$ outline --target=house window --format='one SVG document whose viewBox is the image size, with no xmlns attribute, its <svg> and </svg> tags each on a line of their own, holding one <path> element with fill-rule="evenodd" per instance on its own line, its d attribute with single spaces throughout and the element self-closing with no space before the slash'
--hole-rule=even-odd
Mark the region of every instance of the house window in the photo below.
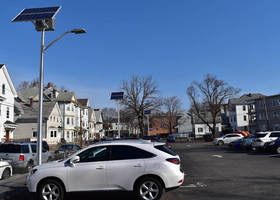
<svg viewBox="0 0 280 200">
<path fill-rule="evenodd" d="M 50 133 L 51 138 L 52 137 L 54 137 L 53 132 L 52 130 Z"/>
<path fill-rule="evenodd" d="M 243 111 L 246 111 L 246 106 L 243 106 Z"/>
<path fill-rule="evenodd" d="M 2 93 L 4 96 L 5 92 L 5 84 L 2 84 Z"/>
<path fill-rule="evenodd" d="M 57 131 L 54 131 L 54 137 L 57 137 Z"/>
<path fill-rule="evenodd" d="M 5 114 L 7 114 L 6 118 L 9 119 L 9 113 L 10 115 L 9 107 L 7 107 L 7 113 Z"/>
<path fill-rule="evenodd" d="M 203 132 L 203 128 L 198 128 L 198 132 Z"/>
<path fill-rule="evenodd" d="M 278 118 L 278 112 L 273 112 L 273 118 L 276 119 Z"/>
<path fill-rule="evenodd" d="M 245 115 L 243 117 L 245 122 L 246 120 L 247 122 L 247 116 Z"/>
<path fill-rule="evenodd" d="M 70 123 L 70 119 L 68 117 L 67 119 L 67 125 L 71 124 Z"/>
<path fill-rule="evenodd" d="M 67 111 L 70 111 L 70 106 L 67 106 Z"/>
<path fill-rule="evenodd" d="M 67 131 L 67 138 L 71 137 L 70 136 L 69 131 Z"/>
<path fill-rule="evenodd" d="M 72 104 L 72 111 L 74 111 L 74 106 Z"/>
<path fill-rule="evenodd" d="M 37 137 L 37 131 L 33 131 L 32 136 L 33 137 Z"/>
<path fill-rule="evenodd" d="M 72 125 L 74 125 L 74 118 L 71 118 Z"/>
<path fill-rule="evenodd" d="M 1 103 L 0 105 L 0 117 L 1 115 Z"/>
</svg>

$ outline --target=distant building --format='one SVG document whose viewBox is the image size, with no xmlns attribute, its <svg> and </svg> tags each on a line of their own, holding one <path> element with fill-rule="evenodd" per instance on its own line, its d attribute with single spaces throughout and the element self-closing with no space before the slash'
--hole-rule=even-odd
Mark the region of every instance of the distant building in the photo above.
<svg viewBox="0 0 280 200">
<path fill-rule="evenodd" d="M 96 121 L 95 126 L 95 136 L 97 139 L 102 138 L 106 135 L 105 134 L 103 127 L 103 120 L 102 113 L 100 109 L 94 109 Z"/>
<path fill-rule="evenodd" d="M 155 115 L 150 116 L 150 121 L 149 119 L 150 124 L 149 128 L 150 128 L 148 135 L 163 135 L 168 136 L 166 135 L 170 134 L 169 125 L 169 120 L 167 115 L 165 114 L 161 114 Z M 173 120 L 174 127 L 172 127 L 172 133 L 176 133 L 177 131 L 177 129 L 175 128 L 177 125 L 177 120 L 175 117 Z"/>
<path fill-rule="evenodd" d="M 14 122 L 14 98 L 17 97 L 17 94 L 7 69 L 5 65 L 4 64 L 0 64 L 0 142 L 3 142 L 8 141 L 13 138 L 13 132 L 16 128 L 16 124 Z"/>
<path fill-rule="evenodd" d="M 250 123 L 249 114 L 249 110 L 255 109 L 254 108 L 254 106 L 256 105 L 248 103 L 253 101 L 255 101 L 254 100 L 264 96 L 265 95 L 259 94 L 254 94 L 248 93 L 250 94 L 245 94 L 238 98 L 229 99 L 228 103 L 229 107 L 229 121 L 232 128 L 232 131 L 240 130 L 243 131 L 249 131 L 249 121 Z"/>
<path fill-rule="evenodd" d="M 176 128 L 178 129 L 178 133 L 184 134 L 185 133 L 189 133 L 189 134 L 193 132 L 193 122 L 191 114 L 187 113 L 185 114 L 178 119 L 178 124 Z"/>
</svg>

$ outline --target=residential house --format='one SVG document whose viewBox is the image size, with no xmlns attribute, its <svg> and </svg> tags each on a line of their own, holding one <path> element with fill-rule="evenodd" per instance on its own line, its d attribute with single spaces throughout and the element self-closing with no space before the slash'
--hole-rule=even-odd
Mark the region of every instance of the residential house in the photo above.
<svg viewBox="0 0 280 200">
<path fill-rule="evenodd" d="M 89 101 L 88 99 L 77 99 L 80 109 L 80 125 L 82 128 L 82 130 L 83 140 L 86 141 L 89 139 L 89 128 L 88 124 L 89 118 L 88 113 L 89 115 L 89 110 L 90 106 Z"/>
<path fill-rule="evenodd" d="M 170 134 L 169 125 L 169 117 L 165 114 L 155 114 L 151 116 L 150 117 L 150 121 L 149 119 L 150 127 L 149 125 L 150 129 L 148 135 L 163 135 L 168 136 L 166 135 Z M 174 119 L 173 123 L 174 125 L 174 127 L 172 127 L 172 133 L 173 133 L 177 132 L 176 125 L 176 120 L 178 119 Z"/>
<path fill-rule="evenodd" d="M 8 141 L 13 138 L 13 131 L 15 130 L 16 126 L 14 122 L 14 98 L 17 97 L 17 94 L 11 79 L 8 72 L 6 65 L 2 64 L 0 64 L 0 142 L 3 142 Z"/>
<path fill-rule="evenodd" d="M 76 96 L 74 92 L 62 91 L 64 92 L 59 93 L 57 98 L 54 100 L 58 103 L 62 117 L 62 139 L 69 143 L 76 142 L 78 141 L 80 128 L 80 108 L 79 108 Z"/>
<path fill-rule="evenodd" d="M 265 131 L 280 130 L 280 95 L 273 95 L 271 96 L 263 96 L 250 102 L 250 121 L 251 119 L 250 127 L 250 131 L 252 132 Z"/>
<path fill-rule="evenodd" d="M 14 141 L 21 141 L 26 140 L 37 141 L 38 119 L 38 115 L 39 103 L 31 100 L 29 104 L 24 102 L 18 102 L 21 106 L 21 112 L 17 118 L 16 123 L 18 124 L 18 128 L 14 132 Z M 60 110 L 57 102 L 44 101 L 43 104 L 43 112 L 42 137 L 47 143 L 51 145 L 55 145 L 60 142 L 61 138 L 61 126 L 62 118 Z"/>
<path fill-rule="evenodd" d="M 192 115 L 189 113 L 187 113 L 183 115 L 178 119 L 178 125 L 175 127 L 178 129 L 178 133 L 183 134 L 191 134 L 193 131 L 193 122 Z"/>
<path fill-rule="evenodd" d="M 259 94 L 254 94 L 248 93 L 250 94 L 245 94 L 238 98 L 229 99 L 228 103 L 229 105 L 229 121 L 232 128 L 232 131 L 240 130 L 243 131 L 249 131 L 249 121 L 250 123 L 249 114 L 249 109 L 254 109 L 254 104 L 247 103 L 249 102 L 264 96 L 265 95 Z"/>
<path fill-rule="evenodd" d="M 100 109 L 94 109 L 95 117 L 96 117 L 95 132 L 95 138 L 100 139 L 98 138 L 102 138 L 106 135 L 105 134 L 103 127 L 103 122 L 102 113 Z"/>
<path fill-rule="evenodd" d="M 94 109 L 90 108 L 88 110 L 88 139 L 91 140 L 95 139 L 95 129 L 96 119 Z"/>
<path fill-rule="evenodd" d="M 211 130 L 207 124 L 199 118 L 197 116 L 193 115 L 194 132 L 194 136 L 197 137 L 201 137 L 207 134 L 211 134 L 212 133 Z M 221 116 L 218 116 L 216 119 L 216 133 L 222 132 L 222 128 L 223 128 Z M 204 120 L 206 120 L 211 127 L 213 127 L 211 114 L 209 113 L 208 113 L 204 116 Z"/>
</svg>

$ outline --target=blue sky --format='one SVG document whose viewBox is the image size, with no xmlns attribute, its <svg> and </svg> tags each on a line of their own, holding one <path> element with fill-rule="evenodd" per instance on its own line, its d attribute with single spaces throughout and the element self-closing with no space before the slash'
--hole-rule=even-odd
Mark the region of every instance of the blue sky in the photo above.
<svg viewBox="0 0 280 200">
<path fill-rule="evenodd" d="M 19 23 L 11 23 L 11 19 L 17 15 L 23 8 L 54 6 L 61 5 L 62 9 L 56 17 L 56 31 L 46 33 L 46 43 L 50 42 L 64 32 L 78 27 L 85 28 L 88 33 L 81 35 L 68 35 L 48 50 L 45 56 L 45 82 L 55 82 L 56 85 L 65 87 L 76 92 L 79 98 L 85 97 L 90 98 L 92 106 L 101 108 L 115 105 L 109 99 L 110 92 L 119 90 L 121 80 L 127 80 L 132 75 L 146 76 L 151 75 L 158 84 L 162 97 L 177 96 L 182 100 L 185 109 L 189 105 L 185 90 L 193 80 L 202 80 L 207 73 L 212 74 L 234 86 L 242 89 L 242 93 L 262 93 L 268 95 L 280 93 L 280 77 L 280 1 L 276 0 L 157 0 L 24 0 L 1 0 L 0 11 L 1 36 L 0 41 L 0 63 L 6 64 L 15 85 L 24 80 L 32 80 L 39 75 L 39 67 L 40 33 L 36 32 L 31 22 Z"/>
</svg>

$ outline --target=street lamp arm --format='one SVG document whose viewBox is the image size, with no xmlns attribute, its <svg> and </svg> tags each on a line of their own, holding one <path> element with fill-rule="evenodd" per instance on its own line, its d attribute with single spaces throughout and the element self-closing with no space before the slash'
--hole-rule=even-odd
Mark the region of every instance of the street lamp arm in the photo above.
<svg viewBox="0 0 280 200">
<path fill-rule="evenodd" d="M 70 31 L 66 31 L 68 32 L 65 32 L 56 39 L 49 44 L 44 48 L 44 52 L 45 51 L 51 46 L 58 41 L 67 34 L 72 32 Z"/>
</svg>

